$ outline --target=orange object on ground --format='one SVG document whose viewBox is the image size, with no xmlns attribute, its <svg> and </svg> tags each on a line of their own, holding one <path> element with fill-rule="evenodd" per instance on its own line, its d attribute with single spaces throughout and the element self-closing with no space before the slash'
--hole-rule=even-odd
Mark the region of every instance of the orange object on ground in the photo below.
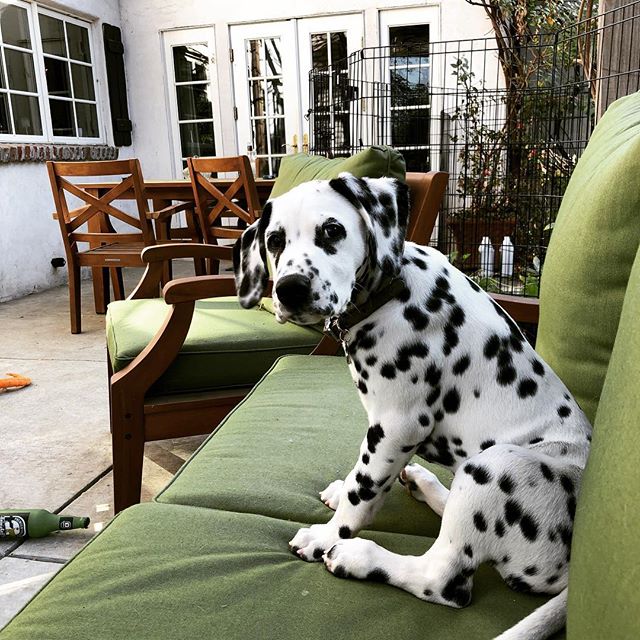
<svg viewBox="0 0 640 640">
<path fill-rule="evenodd" d="M 27 386 L 31 384 L 31 379 L 15 373 L 6 373 L 8 377 L 4 378 L 0 378 L 0 390 L 11 388 L 18 388 Z"/>
</svg>

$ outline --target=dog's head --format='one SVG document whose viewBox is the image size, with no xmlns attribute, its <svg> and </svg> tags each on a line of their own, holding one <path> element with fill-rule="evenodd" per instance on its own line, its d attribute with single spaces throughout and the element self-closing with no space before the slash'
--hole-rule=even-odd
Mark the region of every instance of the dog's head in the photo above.
<svg viewBox="0 0 640 640">
<path fill-rule="evenodd" d="M 239 300 L 243 307 L 250 308 L 258 303 L 268 282 L 268 260 L 272 269 L 274 307 L 278 322 L 290 320 L 299 324 L 312 324 L 344 312 L 350 302 L 362 303 L 386 276 L 395 276 L 400 269 L 409 210 L 408 189 L 405 184 L 391 178 L 363 179 L 344 173 L 334 180 L 308 182 L 267 203 L 260 219 L 246 229 L 234 248 L 234 269 Z"/>
</svg>

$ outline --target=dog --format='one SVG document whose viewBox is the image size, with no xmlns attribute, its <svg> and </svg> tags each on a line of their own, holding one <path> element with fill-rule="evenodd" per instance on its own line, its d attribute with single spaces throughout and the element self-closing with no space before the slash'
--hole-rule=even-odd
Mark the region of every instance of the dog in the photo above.
<svg viewBox="0 0 640 640">
<path fill-rule="evenodd" d="M 267 203 L 260 219 L 245 230 L 234 248 L 234 271 L 240 305 L 249 309 L 260 301 L 268 282 L 270 261 L 275 319 L 304 325 L 325 322 L 325 328 L 341 340 L 369 425 L 355 465 L 346 478 L 333 481 L 319 496 L 335 513 L 329 522 L 300 529 L 288 545 L 303 561 L 322 561 L 335 576 L 382 581 L 405 590 L 426 601 L 459 608 L 470 604 L 474 572 L 480 563 L 491 562 L 509 586 L 518 591 L 557 595 L 500 637 L 504 640 L 549 636 L 564 625 L 572 527 L 582 472 L 587 460 L 591 438 L 591 425 L 564 384 L 527 342 L 513 319 L 478 286 L 436 250 L 404 241 L 410 207 L 407 185 L 391 178 L 369 179 L 342 174 L 334 180 L 308 182 Z M 393 482 L 398 478 L 416 500 L 424 502 L 443 519 L 439 536 L 422 557 L 403 557 L 356 535 L 373 520 Z M 446 489 L 430 471 L 409 461 L 416 455 L 454 471 L 451 489 Z"/>
</svg>

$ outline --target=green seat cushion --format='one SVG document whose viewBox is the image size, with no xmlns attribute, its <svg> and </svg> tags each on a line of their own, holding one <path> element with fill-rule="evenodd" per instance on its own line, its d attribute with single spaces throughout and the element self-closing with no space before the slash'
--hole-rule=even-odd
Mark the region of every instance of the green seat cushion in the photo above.
<svg viewBox="0 0 640 640">
<path fill-rule="evenodd" d="M 316 331 L 288 323 L 283 325 L 278 324 L 270 313 L 259 308 L 247 311 L 240 307 L 235 297 L 223 297 L 197 301 L 193 320 L 183 347 L 174 362 L 153 387 L 152 393 L 158 394 L 202 391 L 251 385 L 257 381 L 280 355 L 290 353 L 310 353 L 321 338 Z M 107 345 L 113 370 L 117 372 L 126 366 L 146 347 L 162 324 L 169 310 L 163 299 L 143 299 L 112 302 L 109 306 L 106 319 Z"/>
<path fill-rule="evenodd" d="M 638 560 L 638 533 L 640 529 L 640 511 L 637 500 L 640 490 L 640 473 L 637 460 L 640 449 L 640 289 L 640 252 L 638 252 L 629 282 L 617 334 L 595 421 L 592 449 L 582 484 L 573 537 L 569 597 L 569 636 L 578 640 L 584 638 L 626 639 L 640 637 L 640 564 Z"/>
<path fill-rule="evenodd" d="M 640 92 L 613 102 L 596 127 L 585 151 L 578 163 L 567 187 L 551 238 L 542 276 L 539 328 L 536 349 L 567 385 L 589 418 L 593 421 L 614 342 L 630 270 L 640 242 L 640 189 L 637 184 L 640 173 Z"/>
<path fill-rule="evenodd" d="M 427 603 L 388 585 L 335 578 L 318 563 L 304 563 L 288 552 L 287 542 L 301 525 L 254 515 L 146 503 L 125 511 L 64 568 L 1 633 L 2 640 L 72 640 L 90 638 L 180 639 L 273 640 L 340 640 L 427 637 L 442 640 L 489 640 L 545 601 L 545 597 L 520 595 L 508 589 L 494 570 L 484 567 L 477 573 L 472 604 L 462 611 Z M 422 554 L 433 541 L 421 537 L 376 533 L 369 536 L 393 551 L 408 554 Z"/>
<path fill-rule="evenodd" d="M 406 168 L 404 159 L 400 152 L 387 146 L 373 146 L 347 158 L 336 158 L 330 159 L 320 156 L 313 156 L 305 154 L 294 154 L 283 157 L 280 165 L 279 172 L 270 196 L 274 198 L 287 192 L 296 186 L 305 182 L 317 179 L 334 179 L 342 172 L 348 172 L 357 177 L 393 177 L 404 181 Z"/>
<path fill-rule="evenodd" d="M 326 522 L 333 514 L 319 499 L 318 493 L 336 478 L 344 479 L 358 459 L 360 446 L 368 427 L 366 416 L 343 357 L 291 356 L 280 359 L 268 374 L 227 418 L 159 495 L 157 501 L 257 514 L 309 523 Z M 427 506 L 412 499 L 396 482 L 373 523 L 373 529 L 423 535 L 437 535 L 441 521 Z M 431 469 L 447 484 L 452 475 L 434 464 Z"/>
</svg>

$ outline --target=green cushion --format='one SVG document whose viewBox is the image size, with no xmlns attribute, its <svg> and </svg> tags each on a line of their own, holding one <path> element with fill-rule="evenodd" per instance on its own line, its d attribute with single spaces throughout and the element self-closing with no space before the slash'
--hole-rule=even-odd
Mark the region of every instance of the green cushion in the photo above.
<svg viewBox="0 0 640 640">
<path fill-rule="evenodd" d="M 473 602 L 467 609 L 459 610 L 424 602 L 400 590 L 377 583 L 337 579 L 317 563 L 304 563 L 288 552 L 287 543 L 300 525 L 259 516 L 146 503 L 125 511 L 64 568 L 40 594 L 1 633 L 2 640 L 70 640 L 90 638 L 180 639 L 273 640 L 350 640 L 358 638 L 386 640 L 396 637 L 489 640 L 545 601 L 543 597 L 520 595 L 508 589 L 495 571 L 484 566 L 476 576 Z M 376 533 L 370 537 L 398 553 L 422 554 L 433 541 L 427 538 Z"/>
<path fill-rule="evenodd" d="M 595 129 L 567 187 L 552 235 L 542 277 L 539 330 L 536 349 L 568 386 L 589 418 L 594 418 L 615 337 L 630 270 L 640 241 L 640 189 L 637 184 L 640 173 L 640 93 L 635 93 L 612 104 Z"/>
<path fill-rule="evenodd" d="M 573 541 L 569 597 L 569 636 L 578 640 L 585 638 L 605 638 L 616 639 L 637 638 L 640 632 L 640 590 L 640 564 L 638 560 L 638 533 L 640 529 L 640 512 L 637 501 L 640 491 L 640 474 L 637 460 L 640 449 L 640 322 L 640 251 L 636 258 L 627 290 L 617 335 L 595 422 L 593 447 L 584 476 L 576 518 Z"/>
<path fill-rule="evenodd" d="M 318 493 L 336 478 L 344 479 L 358 458 L 360 444 L 368 428 L 367 419 L 348 371 L 347 365 L 343 357 L 291 356 L 279 360 L 265 378 L 223 422 L 220 427 L 180 471 L 156 499 L 163 502 L 258 514 L 309 523 L 326 522 L 333 514 L 319 499 Z M 425 505 L 409 497 L 399 483 L 395 483 L 373 525 L 372 529 L 420 535 L 437 535 L 441 520 Z M 450 483 L 451 473 L 433 464 L 432 469 L 446 483 Z"/>
<path fill-rule="evenodd" d="M 404 159 L 400 152 L 387 146 L 373 146 L 347 158 L 336 158 L 330 159 L 320 156 L 312 156 L 305 154 L 296 154 L 284 156 L 280 164 L 279 173 L 270 196 L 274 198 L 285 193 L 301 183 L 317 179 L 332 179 L 338 177 L 339 173 L 348 172 L 357 177 L 393 177 L 404 181 L 406 168 Z"/>
<path fill-rule="evenodd" d="M 247 311 L 240 307 L 235 297 L 223 297 L 198 301 L 190 329 L 182 349 L 175 361 L 153 387 L 152 394 L 190 392 L 251 385 L 257 381 L 280 355 L 290 353 L 310 353 L 320 340 L 316 331 L 289 323 L 282 325 L 275 322 L 271 314 L 258 308 Z M 108 307 L 106 325 L 108 349 L 113 370 L 118 371 L 125 367 L 146 347 L 162 324 L 169 309 L 162 299 L 143 299 L 113 302 Z"/>
</svg>

